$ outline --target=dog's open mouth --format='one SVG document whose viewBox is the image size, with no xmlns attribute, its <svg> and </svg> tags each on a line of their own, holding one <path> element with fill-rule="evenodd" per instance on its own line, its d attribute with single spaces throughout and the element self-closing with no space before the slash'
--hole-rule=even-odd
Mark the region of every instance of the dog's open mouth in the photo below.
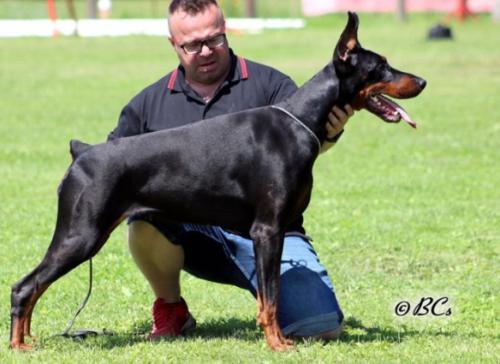
<svg viewBox="0 0 500 364">
<path fill-rule="evenodd" d="M 402 107 L 383 95 L 377 94 L 378 95 L 373 95 L 367 98 L 365 102 L 365 108 L 369 111 L 373 113 L 381 118 L 387 122 L 398 122 L 402 119 L 414 128 L 416 128 L 416 124 Z"/>
</svg>

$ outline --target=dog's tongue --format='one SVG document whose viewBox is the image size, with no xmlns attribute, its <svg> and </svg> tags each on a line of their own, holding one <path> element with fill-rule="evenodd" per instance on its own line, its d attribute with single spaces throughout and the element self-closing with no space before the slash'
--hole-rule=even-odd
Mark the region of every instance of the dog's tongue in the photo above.
<svg viewBox="0 0 500 364">
<path fill-rule="evenodd" d="M 412 127 L 416 129 L 417 125 L 406 112 L 405 110 L 398 105 L 396 105 L 396 109 L 404 120 Z"/>
<path fill-rule="evenodd" d="M 414 122 L 405 110 L 400 106 L 391 100 L 387 98 L 384 99 L 389 102 L 394 109 L 399 113 L 403 120 L 408 123 L 411 127 L 416 128 L 417 126 L 416 122 Z"/>
</svg>

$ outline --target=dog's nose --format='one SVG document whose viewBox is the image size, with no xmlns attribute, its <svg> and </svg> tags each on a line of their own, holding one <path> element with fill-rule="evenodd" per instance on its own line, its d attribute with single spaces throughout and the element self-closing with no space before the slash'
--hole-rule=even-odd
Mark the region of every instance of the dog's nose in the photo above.
<svg viewBox="0 0 500 364">
<path fill-rule="evenodd" d="M 426 80 L 422 79 L 423 78 L 419 78 L 418 77 L 417 82 L 421 90 L 423 90 L 425 88 L 427 83 Z"/>
</svg>

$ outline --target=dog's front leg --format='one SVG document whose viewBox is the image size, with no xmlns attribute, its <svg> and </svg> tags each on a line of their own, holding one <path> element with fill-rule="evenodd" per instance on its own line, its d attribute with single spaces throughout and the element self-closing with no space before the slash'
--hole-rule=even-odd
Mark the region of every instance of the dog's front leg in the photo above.
<svg viewBox="0 0 500 364">
<path fill-rule="evenodd" d="M 283 246 L 283 242 L 284 234 L 271 225 L 259 223 L 254 223 L 251 230 L 250 234 L 253 240 L 256 263 L 257 285 L 257 295 L 258 311 L 257 322 L 262 328 L 268 344 L 273 351 L 284 351 L 293 347 L 291 340 L 287 340 L 283 335 L 279 326 L 278 321 L 279 282 L 280 274 L 280 263 Z"/>
</svg>

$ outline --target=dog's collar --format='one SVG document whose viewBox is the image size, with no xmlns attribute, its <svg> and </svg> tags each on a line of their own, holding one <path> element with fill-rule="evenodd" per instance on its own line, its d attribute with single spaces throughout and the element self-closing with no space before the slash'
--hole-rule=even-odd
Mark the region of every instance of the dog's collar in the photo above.
<svg viewBox="0 0 500 364">
<path fill-rule="evenodd" d="M 300 120 L 297 117 L 287 110 L 279 106 L 275 105 L 271 105 L 272 108 L 277 109 L 281 111 L 289 116 L 302 127 L 311 135 L 317 144 L 318 148 L 318 153 L 321 149 L 321 143 L 319 139 L 313 131 Z"/>
</svg>

